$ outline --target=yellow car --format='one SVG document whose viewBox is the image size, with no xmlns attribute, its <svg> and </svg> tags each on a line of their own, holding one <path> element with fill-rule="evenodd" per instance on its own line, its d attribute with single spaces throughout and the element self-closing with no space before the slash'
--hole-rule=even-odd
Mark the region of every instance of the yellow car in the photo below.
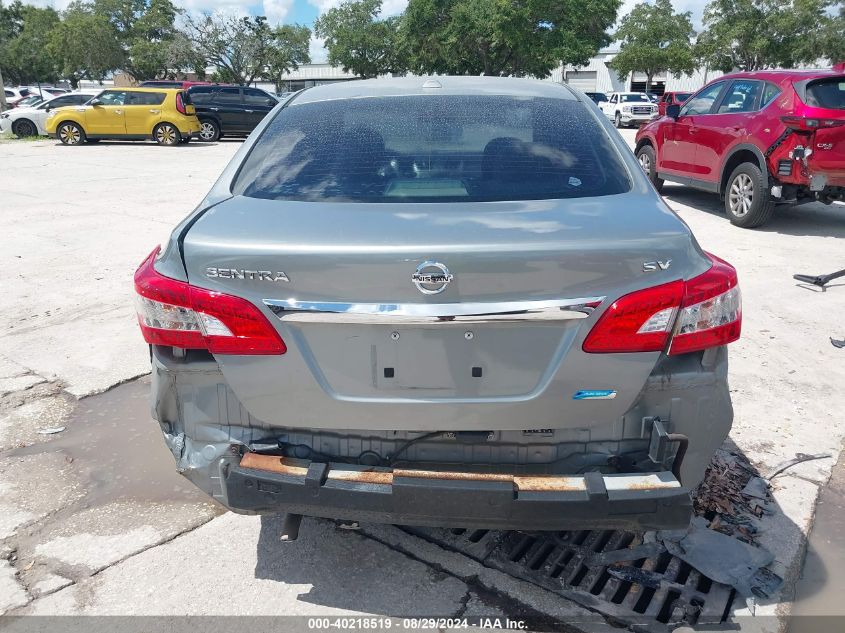
<svg viewBox="0 0 845 633">
<path fill-rule="evenodd" d="M 201 126 L 187 92 L 180 89 L 152 88 L 110 88 L 102 92 L 83 105 L 58 109 L 52 112 L 45 124 L 46 132 L 66 145 L 77 145 L 87 141 L 94 142 L 102 139 L 142 140 L 151 139 L 162 145 L 175 145 L 189 142 L 192 136 L 199 133 Z"/>
</svg>

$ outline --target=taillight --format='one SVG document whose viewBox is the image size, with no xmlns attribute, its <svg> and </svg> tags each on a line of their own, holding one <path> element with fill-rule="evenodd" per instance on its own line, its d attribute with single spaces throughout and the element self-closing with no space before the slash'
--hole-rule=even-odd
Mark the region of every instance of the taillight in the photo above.
<svg viewBox="0 0 845 633">
<path fill-rule="evenodd" d="M 739 338 L 741 326 L 741 302 L 735 269 L 728 263 L 708 253 L 713 265 L 708 271 L 686 282 L 680 280 L 630 293 L 615 301 L 598 320 L 584 341 L 583 350 L 589 353 L 609 353 L 663 351 L 669 347 L 668 353 L 672 355 L 691 352 L 729 343 Z"/>
<path fill-rule="evenodd" d="M 184 115 L 186 114 L 186 109 L 183 96 L 183 93 L 179 92 L 176 96 L 176 108 L 178 112 Z"/>
<path fill-rule="evenodd" d="M 684 298 L 669 353 L 673 355 L 696 351 L 733 342 L 740 337 L 741 325 L 741 298 L 736 271 L 729 263 L 708 253 L 714 265 L 703 274 L 686 282 Z"/>
<path fill-rule="evenodd" d="M 197 287 L 159 274 L 153 266 L 159 250 L 158 246 L 138 268 L 134 276 L 138 319 L 145 341 L 150 344 L 178 347 L 188 349 L 205 349 L 216 354 L 268 355 L 286 353 L 286 346 L 278 333 L 257 307 L 245 299 Z"/>
<path fill-rule="evenodd" d="M 788 129 L 807 131 L 813 131 L 817 129 L 824 128 L 838 127 L 845 124 L 845 119 L 837 119 L 791 116 L 780 117 L 782 122 Z"/>
<path fill-rule="evenodd" d="M 600 318 L 588 335 L 583 345 L 583 351 L 593 353 L 634 352 L 661 351 L 666 347 L 683 294 L 684 282 L 680 280 L 635 292 L 624 296 L 614 302 Z"/>
</svg>

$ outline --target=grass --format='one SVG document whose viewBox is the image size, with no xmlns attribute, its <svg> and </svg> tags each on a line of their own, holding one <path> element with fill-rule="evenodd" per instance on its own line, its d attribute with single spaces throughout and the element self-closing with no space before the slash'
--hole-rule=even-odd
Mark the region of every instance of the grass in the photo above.
<svg viewBox="0 0 845 633">
<path fill-rule="evenodd" d="M 10 132 L 5 133 L 0 133 L 0 143 L 17 142 L 30 142 L 34 141 L 43 140 L 47 137 L 34 136 L 24 137 L 19 137 Z"/>
</svg>

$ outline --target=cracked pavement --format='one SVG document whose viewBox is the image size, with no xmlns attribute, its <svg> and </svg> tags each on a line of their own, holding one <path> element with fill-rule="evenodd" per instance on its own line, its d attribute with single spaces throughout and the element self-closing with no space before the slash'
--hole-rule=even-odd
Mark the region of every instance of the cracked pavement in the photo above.
<svg viewBox="0 0 845 633">
<path fill-rule="evenodd" d="M 533 621 L 597 630 L 591 613 L 545 590 L 497 571 L 390 526 L 366 525 L 357 533 L 339 529 L 330 521 L 307 519 L 297 542 L 280 543 L 278 517 L 247 517 L 226 513 L 175 473 L 172 459 L 148 413 L 147 390 L 148 354 L 135 325 L 131 279 L 135 266 L 201 198 L 240 144 L 231 142 L 166 149 L 149 144 L 107 143 L 70 149 L 43 141 L 0 145 L 0 217 L 10 229 L 0 235 L 0 283 L 4 299 L 0 304 L 0 614 L 344 614 L 532 617 Z M 729 259 L 739 271 L 744 297 L 744 338 L 731 348 L 731 386 L 737 415 L 730 442 L 763 472 L 798 453 L 839 452 L 845 432 L 845 362 L 828 337 L 842 337 L 845 285 L 823 293 L 800 287 L 790 279 L 795 272 L 818 274 L 844 267 L 845 206 L 816 204 L 781 212 L 768 228 L 749 232 L 731 226 L 720 212 L 717 197 L 667 184 L 665 198 L 691 226 L 703 247 Z M 819 488 L 826 483 L 835 459 L 797 465 L 774 479 L 775 515 L 766 519 L 761 543 L 773 551 L 786 582 L 780 599 L 753 606 L 757 614 L 787 614 Z"/>
</svg>

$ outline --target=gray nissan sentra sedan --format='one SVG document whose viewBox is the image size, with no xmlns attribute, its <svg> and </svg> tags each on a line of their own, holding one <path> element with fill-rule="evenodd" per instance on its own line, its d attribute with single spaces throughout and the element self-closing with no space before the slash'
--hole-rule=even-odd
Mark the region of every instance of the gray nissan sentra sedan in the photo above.
<svg viewBox="0 0 845 633">
<path fill-rule="evenodd" d="M 278 106 L 244 144 L 202 203 L 175 229 L 164 250 L 152 252 L 135 274 L 140 326 L 152 353 L 152 408 L 180 472 L 224 505 L 241 513 L 287 512 L 292 525 L 303 515 L 418 525 L 546 530 L 586 528 L 680 528 L 689 522 L 692 490 L 732 425 L 726 346 L 740 335 L 740 297 L 735 268 L 700 248 L 687 226 L 660 199 L 624 142 L 589 98 L 559 84 L 522 79 L 437 77 L 358 81 L 303 90 Z"/>
</svg>

